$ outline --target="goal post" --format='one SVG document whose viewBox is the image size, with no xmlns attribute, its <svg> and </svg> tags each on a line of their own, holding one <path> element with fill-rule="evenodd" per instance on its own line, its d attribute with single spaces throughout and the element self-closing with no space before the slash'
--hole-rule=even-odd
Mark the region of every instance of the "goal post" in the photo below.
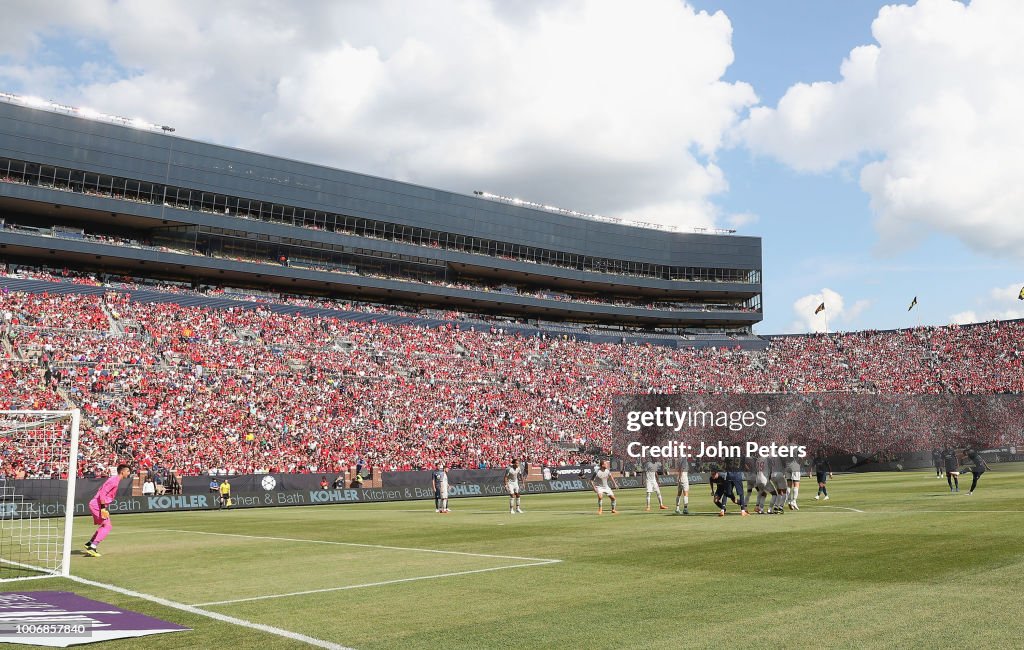
<svg viewBox="0 0 1024 650">
<path fill-rule="evenodd" d="M 80 425 L 81 419 L 80 410 L 20 410 L 0 411 L 0 582 L 70 575 L 70 568 Z"/>
</svg>

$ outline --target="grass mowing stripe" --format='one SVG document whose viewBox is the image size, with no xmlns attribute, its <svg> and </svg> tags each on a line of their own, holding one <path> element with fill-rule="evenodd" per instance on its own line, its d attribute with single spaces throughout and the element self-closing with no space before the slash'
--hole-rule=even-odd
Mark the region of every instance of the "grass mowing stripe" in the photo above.
<svg viewBox="0 0 1024 650">
<path fill-rule="evenodd" d="M 370 544 L 301 538 L 292 538 L 238 534 L 177 529 L 149 529 L 155 532 L 167 532 L 229 537 L 273 541 L 334 545 L 389 550 L 419 552 L 499 559 L 522 560 L 535 563 L 554 563 L 562 561 L 557 559 L 524 557 L 466 552 L 445 550 Z"/>
<path fill-rule="evenodd" d="M 561 560 L 548 560 L 546 561 L 536 562 L 455 572 L 425 576 L 421 576 L 369 583 L 286 593 L 219 601 L 199 603 L 192 606 L 196 607 L 202 607 L 258 601 L 272 599 L 348 590 L 435 579 L 505 570 L 510 569 L 548 565 L 561 562 Z"/>
<path fill-rule="evenodd" d="M 691 517 L 642 512 L 643 491 L 621 494 L 622 516 L 596 517 L 591 493 L 548 494 L 531 497 L 529 514 L 510 516 L 502 499 L 467 498 L 447 517 L 403 503 L 254 509 L 223 513 L 157 513 L 119 518 L 102 560 L 75 558 L 71 569 L 86 578 L 140 590 L 230 616 L 365 650 L 473 650 L 506 645 L 512 637 L 520 650 L 549 648 L 554 635 L 579 647 L 673 647 L 693 645 L 693 639 L 727 637 L 728 647 L 791 647 L 795 630 L 811 630 L 812 642 L 822 647 L 890 648 L 976 645 L 1013 646 L 1024 577 L 1019 518 L 998 515 L 1024 512 L 1024 501 L 1012 497 L 1024 483 L 1024 462 L 1016 472 L 986 473 L 980 494 L 951 496 L 945 482 L 918 472 L 841 477 L 829 483 L 830 502 L 801 499 L 802 510 L 777 517 L 720 517 L 707 494 L 691 493 Z M 213 647 L 253 650 L 309 644 L 71 582 L 71 588 L 161 617 L 194 627 L 195 635 L 120 642 L 118 647 L 154 650 Z M 385 586 L 209 606 L 205 603 L 522 564 L 533 560 L 487 559 L 487 553 L 562 559 L 541 571 L 490 571 L 446 579 L 416 580 Z M 768 593 L 772 604 L 723 612 L 720 600 L 704 597 L 709 584 L 719 593 Z M 429 550 L 450 549 L 457 554 L 378 549 L 372 545 Z M 76 541 L 82 544 L 94 528 L 76 525 Z M 160 532 L 182 528 L 222 535 Z"/>
<path fill-rule="evenodd" d="M 118 586 L 91 580 L 72 575 L 68 579 L 83 584 L 119 593 L 123 595 L 153 602 L 171 608 L 247 628 L 258 630 L 284 638 L 302 642 L 318 647 L 334 650 L 353 650 L 352 648 L 264 624 L 244 620 L 215 612 L 207 611 L 194 606 L 176 602 L 157 596 L 127 589 Z"/>
</svg>

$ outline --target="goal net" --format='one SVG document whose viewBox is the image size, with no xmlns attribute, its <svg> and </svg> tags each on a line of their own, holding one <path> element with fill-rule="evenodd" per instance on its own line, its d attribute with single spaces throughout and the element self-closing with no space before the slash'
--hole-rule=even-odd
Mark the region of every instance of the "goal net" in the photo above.
<svg viewBox="0 0 1024 650">
<path fill-rule="evenodd" d="M 0 411 L 0 581 L 69 575 L 74 496 L 77 467 L 73 459 L 77 459 L 80 415 L 78 410 L 68 411 Z"/>
</svg>

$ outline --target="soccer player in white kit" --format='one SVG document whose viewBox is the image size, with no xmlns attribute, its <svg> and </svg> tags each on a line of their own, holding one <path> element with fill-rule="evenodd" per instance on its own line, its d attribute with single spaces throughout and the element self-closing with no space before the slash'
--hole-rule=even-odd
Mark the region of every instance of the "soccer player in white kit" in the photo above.
<svg viewBox="0 0 1024 650">
<path fill-rule="evenodd" d="M 520 505 L 520 489 L 519 482 L 522 472 L 517 459 L 512 459 L 510 465 L 506 470 L 504 478 L 504 483 L 505 489 L 509 496 L 509 500 L 510 514 L 521 514 L 522 512 Z"/>
<path fill-rule="evenodd" d="M 784 506 L 788 497 L 788 483 L 785 465 L 781 459 L 776 457 L 770 457 L 767 464 L 769 471 L 767 474 L 770 478 L 773 487 L 771 491 L 772 495 L 771 506 L 769 512 L 771 514 L 780 514 L 784 513 Z"/>
<path fill-rule="evenodd" d="M 767 462 L 762 458 L 748 458 L 745 467 L 745 473 L 747 477 L 747 483 L 748 487 L 747 498 L 748 503 L 753 492 L 757 491 L 755 513 L 760 514 L 764 513 L 764 506 L 769 490 L 768 484 L 769 480 L 766 474 Z"/>
<path fill-rule="evenodd" d="M 445 514 L 449 513 L 448 504 L 448 493 L 449 489 L 448 476 L 443 462 L 438 464 L 437 468 L 432 474 L 432 482 L 435 498 L 435 512 Z"/>
<path fill-rule="evenodd" d="M 657 474 L 661 468 L 661 464 L 653 461 L 649 461 L 644 465 L 646 494 L 646 500 L 645 511 L 650 511 L 651 507 L 651 495 L 654 491 L 657 495 L 659 505 L 659 509 L 663 510 L 667 509 L 663 502 L 663 498 L 657 478 Z"/>
<path fill-rule="evenodd" d="M 791 510 L 799 510 L 797 502 L 799 491 L 799 486 L 802 470 L 799 460 L 792 458 L 786 466 L 787 480 L 789 490 L 788 501 L 788 505 Z"/>
<path fill-rule="evenodd" d="M 603 500 L 604 496 L 609 496 L 611 501 L 611 514 L 618 514 L 616 507 L 616 499 L 612 487 L 617 488 L 617 484 L 608 467 L 608 462 L 602 459 L 592 481 L 593 488 L 597 495 L 598 499 L 598 515 L 603 514 Z"/>
<path fill-rule="evenodd" d="M 684 456 L 679 459 L 679 465 L 677 479 L 677 494 L 675 508 L 675 514 L 688 515 L 688 499 L 690 486 L 688 478 L 689 458 Z M 682 510 L 680 510 L 680 501 L 682 498 Z"/>
</svg>

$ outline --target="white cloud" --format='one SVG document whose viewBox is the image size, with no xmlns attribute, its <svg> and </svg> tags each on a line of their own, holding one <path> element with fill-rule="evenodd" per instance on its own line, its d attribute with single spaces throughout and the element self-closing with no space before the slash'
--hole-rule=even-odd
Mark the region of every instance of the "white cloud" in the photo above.
<svg viewBox="0 0 1024 650">
<path fill-rule="evenodd" d="M 871 301 L 867 299 L 862 299 L 855 302 L 843 316 L 844 322 L 853 322 L 866 310 L 870 307 Z"/>
<path fill-rule="evenodd" d="M 740 129 L 746 144 L 756 152 L 772 155 L 799 170 L 824 171 L 861 163 L 860 186 L 869 195 L 883 249 L 893 251 L 937 231 L 952 235 L 978 251 L 1019 258 L 1024 247 L 1024 191 L 1024 134 L 1020 117 L 1024 112 L 1024 40 L 1024 4 L 1018 0 L 973 0 L 968 6 L 955 0 L 921 0 L 913 6 L 895 5 L 882 8 L 871 28 L 877 43 L 853 49 L 840 68 L 840 81 L 793 85 L 775 108 L 755 107 Z"/>
<path fill-rule="evenodd" d="M 1024 282 L 1019 282 L 1000 288 L 994 288 L 989 291 L 989 297 L 991 301 L 1003 304 L 1017 304 L 1022 288 L 1024 288 Z"/>
<path fill-rule="evenodd" d="M 725 219 L 725 223 L 728 227 L 739 230 L 747 226 L 755 224 L 759 221 L 760 218 L 758 214 L 750 212 L 742 212 L 728 215 Z"/>
<path fill-rule="evenodd" d="M 961 324 L 984 322 L 994 320 L 1007 320 L 1024 318 L 1024 301 L 1018 300 L 1019 293 L 1024 286 L 1024 282 L 1019 282 L 1010 285 L 991 289 L 985 297 L 977 300 L 978 305 L 976 309 L 961 311 L 950 316 L 950 323 Z"/>
<path fill-rule="evenodd" d="M 976 312 L 972 310 L 966 310 L 968 311 L 959 312 L 950 316 L 950 322 L 953 324 L 961 324 L 959 325 L 981 322 L 982 319 L 979 319 Z"/>
<path fill-rule="evenodd" d="M 838 292 L 825 288 L 818 292 L 797 299 L 793 304 L 793 312 L 796 319 L 790 327 L 793 332 L 836 332 L 838 323 L 845 323 L 857 317 L 870 303 L 865 300 L 858 300 L 848 312 L 846 308 L 846 300 Z M 813 313 L 823 302 L 825 307 L 821 312 Z"/>
<path fill-rule="evenodd" d="M 180 134 L 465 192 L 480 189 L 583 210 L 673 224 L 709 226 L 722 218 L 712 199 L 728 185 L 713 156 L 756 96 L 748 84 L 721 81 L 732 60 L 731 25 L 723 13 L 708 15 L 676 0 L 631 3 L 579 0 L 524 4 L 482 0 L 438 0 L 434 2 L 310 3 L 168 1 L 139 3 L 90 0 L 86 9 L 92 16 L 79 36 L 99 43 L 128 75 L 116 80 L 72 73 L 64 80 L 51 80 L 42 95 L 176 127 Z M 25 4 L 29 15 L 8 58 L 31 70 L 33 50 L 55 29 L 76 30 L 76 21 L 60 18 L 61 10 Z M 107 71 L 113 67 L 93 60 L 92 67 Z"/>
<path fill-rule="evenodd" d="M 97 16 L 95 10 L 104 3 L 94 0 L 78 0 L 73 3 L 65 3 L 58 0 L 5 0 L 3 7 L 3 20 L 0 20 L 0 56 L 7 56 L 24 61 L 45 36 L 53 35 L 57 30 L 65 25 L 76 24 L 81 28 L 88 28 L 96 24 Z"/>
</svg>

